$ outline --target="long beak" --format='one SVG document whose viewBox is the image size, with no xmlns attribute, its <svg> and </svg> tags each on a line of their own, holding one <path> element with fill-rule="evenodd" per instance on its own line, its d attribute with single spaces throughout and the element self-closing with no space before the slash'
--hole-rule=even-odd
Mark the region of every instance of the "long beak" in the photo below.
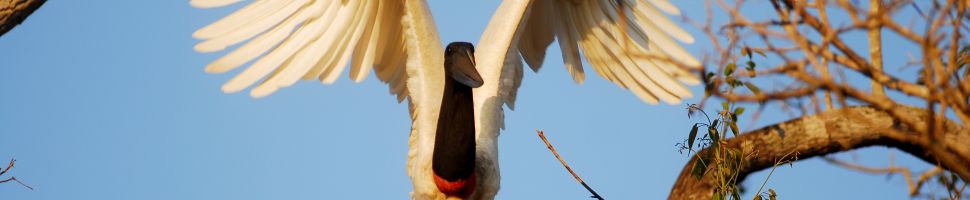
<svg viewBox="0 0 970 200">
<path fill-rule="evenodd" d="M 455 65 L 452 69 L 452 77 L 463 84 L 472 88 L 476 88 L 481 86 L 484 82 L 482 78 L 478 72 L 476 67 L 476 63 L 474 55 L 468 51 L 463 51 L 459 56 L 464 56 L 464 58 L 456 58 L 460 60 L 454 63 Z"/>
<path fill-rule="evenodd" d="M 475 56 L 470 52 L 469 51 L 465 51 L 466 56 L 469 58 L 472 63 L 473 66 L 477 66 L 476 59 L 475 61 Z"/>
</svg>

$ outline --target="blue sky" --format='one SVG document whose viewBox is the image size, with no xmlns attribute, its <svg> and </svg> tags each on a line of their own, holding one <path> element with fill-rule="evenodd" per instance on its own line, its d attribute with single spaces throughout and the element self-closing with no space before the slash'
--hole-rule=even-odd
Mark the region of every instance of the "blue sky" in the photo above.
<svg viewBox="0 0 970 200">
<path fill-rule="evenodd" d="M 344 77 L 328 87 L 314 82 L 302 82 L 266 98 L 255 100 L 243 94 L 223 94 L 218 88 L 232 76 L 207 74 L 201 69 L 220 54 L 202 54 L 192 51 L 192 32 L 237 8 L 203 10 L 190 7 L 186 1 L 130 1 L 90 0 L 82 1 L 49 1 L 23 24 L 0 38 L 0 162 L 13 157 L 20 161 L 10 173 L 36 188 L 33 192 L 13 184 L 0 184 L 0 199 L 407 199 L 411 184 L 404 171 L 409 123 L 406 106 L 396 102 L 373 76 L 359 85 Z M 586 199 L 588 193 L 570 177 L 535 135 L 534 129 L 542 129 L 575 170 L 602 195 L 610 199 L 664 199 L 688 157 L 677 152 L 676 143 L 683 141 L 693 121 L 686 118 L 685 105 L 647 105 L 628 92 L 595 76 L 588 76 L 586 84 L 576 85 L 567 75 L 557 51 L 550 51 L 541 74 L 526 72 L 515 110 L 506 114 L 507 127 L 500 139 L 500 162 L 503 180 L 498 199 Z M 831 166 L 815 158 L 779 169 L 768 184 L 786 199 L 906 199 L 906 186 L 900 177 L 861 174 Z M 499 1 L 429 1 L 444 43 L 455 40 L 476 42 Z M 862 163 L 884 166 L 890 151 L 876 147 L 839 156 L 859 155 Z M 703 13 L 702 1 L 677 1 L 682 10 L 693 17 Z M 908 155 L 894 151 L 899 165 L 927 167 Z M 757 124 L 777 123 L 789 117 L 778 112 L 769 112 Z M 744 185 L 755 191 L 765 173 L 757 173 Z M 694 53 L 711 46 L 701 36 L 698 43 L 686 47 Z M 702 94 L 701 87 L 691 87 L 696 94 Z M 695 27 L 687 29 L 700 36 Z"/>
</svg>

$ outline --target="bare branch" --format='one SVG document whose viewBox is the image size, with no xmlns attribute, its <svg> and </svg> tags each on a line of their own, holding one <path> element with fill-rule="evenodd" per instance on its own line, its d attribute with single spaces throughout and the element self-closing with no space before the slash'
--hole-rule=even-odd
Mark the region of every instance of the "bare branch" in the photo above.
<svg viewBox="0 0 970 200">
<path fill-rule="evenodd" d="M 577 175 L 561 157 L 557 152 L 550 142 L 546 138 L 543 131 L 539 130 L 536 130 L 538 135 L 546 145 L 548 149 L 549 149 L 565 168 L 575 179 L 579 183 L 587 190 L 592 194 L 591 198 L 595 198 L 601 200 L 605 199 L 597 193 Z"/>
<path fill-rule="evenodd" d="M 891 165 L 887 167 L 882 168 L 868 167 L 829 157 L 823 157 L 824 160 L 835 165 L 845 168 L 862 172 L 873 174 L 899 174 L 903 176 L 909 188 L 909 192 L 910 196 L 915 196 L 919 194 L 920 189 L 924 183 L 933 177 L 943 172 L 942 168 L 936 167 L 925 171 L 914 181 L 912 177 L 912 173 L 908 168 Z"/>
<path fill-rule="evenodd" d="M 0 183 L 5 183 L 11 181 L 12 181 L 16 182 L 25 187 L 31 190 L 35 190 L 30 186 L 22 182 L 15 177 L 14 176 L 10 176 L 12 177 L 2 180 L 0 180 Z M 7 167 L 0 171 L 0 176 L 4 175 L 5 174 L 12 168 L 13 168 L 16 161 L 15 159 L 11 159 Z"/>
</svg>

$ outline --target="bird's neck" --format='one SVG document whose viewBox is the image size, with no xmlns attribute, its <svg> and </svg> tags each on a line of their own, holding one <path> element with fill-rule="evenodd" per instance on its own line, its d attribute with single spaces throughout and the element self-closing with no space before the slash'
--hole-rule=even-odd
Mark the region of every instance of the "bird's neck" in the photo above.
<svg viewBox="0 0 970 200">
<path fill-rule="evenodd" d="M 474 172 L 475 166 L 475 129 L 473 99 L 471 88 L 447 76 L 445 83 L 435 138 L 433 154 L 432 167 L 437 185 L 440 191 L 450 196 L 466 196 L 474 190 L 475 180 Z"/>
</svg>

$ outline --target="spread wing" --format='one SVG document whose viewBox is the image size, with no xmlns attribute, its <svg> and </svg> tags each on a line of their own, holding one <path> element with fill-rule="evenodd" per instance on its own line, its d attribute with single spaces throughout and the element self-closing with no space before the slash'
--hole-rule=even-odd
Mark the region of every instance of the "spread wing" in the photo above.
<svg viewBox="0 0 970 200">
<path fill-rule="evenodd" d="M 399 101 L 408 98 L 410 112 L 413 122 L 409 142 L 408 174 L 413 178 L 415 196 L 434 195 L 437 191 L 430 174 L 430 161 L 444 78 L 443 59 L 444 51 L 429 10 L 424 0 L 260 0 L 251 3 L 220 20 L 195 32 L 192 36 L 205 40 L 194 47 L 199 52 L 213 52 L 225 50 L 230 45 L 243 44 L 207 66 L 206 72 L 222 73 L 232 70 L 252 61 L 251 65 L 222 86 L 225 92 L 237 92 L 254 85 L 249 95 L 256 97 L 263 97 L 300 80 L 318 79 L 325 84 L 333 83 L 350 62 L 350 77 L 355 81 L 362 81 L 373 67 L 379 79 L 389 84 L 392 93 L 397 95 Z M 192 0 L 191 5 L 203 8 L 218 7 L 235 3 L 240 0 Z"/>
<path fill-rule="evenodd" d="M 324 84 L 332 84 L 350 63 L 350 78 L 358 83 L 367 77 L 373 67 L 377 74 L 378 78 L 389 84 L 392 93 L 398 96 L 399 102 L 407 96 L 406 84 L 407 74 L 404 66 L 407 54 L 404 47 L 404 31 L 401 21 L 404 15 L 403 3 L 398 1 L 334 1 L 312 0 L 260 0 L 248 4 L 235 12 L 195 32 L 192 37 L 204 40 L 195 46 L 195 50 L 201 52 L 217 52 L 237 44 L 243 44 L 206 66 L 205 71 L 212 73 L 225 73 L 251 62 L 243 71 L 222 86 L 222 90 L 228 93 L 238 92 L 255 85 L 249 94 L 254 97 L 262 97 L 271 94 L 281 88 L 290 86 L 299 80 L 319 79 Z M 219 7 L 235 3 L 240 0 L 192 0 L 191 5 L 202 8 Z"/>
<path fill-rule="evenodd" d="M 586 76 L 580 55 L 587 60 L 593 70 L 602 77 L 630 91 L 642 100 L 652 104 L 662 101 L 676 105 L 681 99 L 693 96 L 684 84 L 696 84 L 700 82 L 697 76 L 673 63 L 699 67 L 699 61 L 684 49 L 677 41 L 692 43 L 694 38 L 660 11 L 679 16 L 677 7 L 664 0 L 506 0 L 493 18 L 480 41 L 479 51 L 487 51 L 487 55 L 483 55 L 478 58 L 480 65 L 486 58 L 502 58 L 488 64 L 497 66 L 492 71 L 483 73 L 486 84 L 497 81 L 501 83 L 494 91 L 494 95 L 501 97 L 510 108 L 514 107 L 515 93 L 521 80 L 522 60 L 534 71 L 539 71 L 547 48 L 555 40 L 559 44 L 565 66 L 575 82 L 582 83 Z M 498 42 L 498 38 L 508 39 L 507 43 Z"/>
</svg>

